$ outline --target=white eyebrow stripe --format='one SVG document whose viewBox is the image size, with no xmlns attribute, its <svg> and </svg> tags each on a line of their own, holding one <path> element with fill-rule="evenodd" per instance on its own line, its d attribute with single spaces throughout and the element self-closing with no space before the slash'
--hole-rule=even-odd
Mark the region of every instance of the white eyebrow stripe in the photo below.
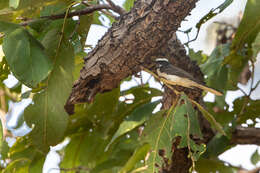
<svg viewBox="0 0 260 173">
<path fill-rule="evenodd" d="M 168 63 L 168 59 L 164 58 L 157 58 L 156 61 L 167 61 Z"/>
</svg>

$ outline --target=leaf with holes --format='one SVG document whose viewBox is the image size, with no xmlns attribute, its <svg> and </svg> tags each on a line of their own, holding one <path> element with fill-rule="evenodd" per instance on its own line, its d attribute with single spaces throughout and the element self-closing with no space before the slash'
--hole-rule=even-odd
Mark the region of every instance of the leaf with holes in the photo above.
<svg viewBox="0 0 260 173">
<path fill-rule="evenodd" d="M 190 155 L 193 160 L 197 160 L 199 156 L 205 149 L 205 145 L 197 145 L 194 141 L 190 139 L 190 134 L 195 135 L 193 136 L 201 137 L 201 133 L 200 131 L 196 113 L 185 95 L 182 95 L 179 101 L 175 107 L 172 106 L 165 116 L 164 112 L 159 112 L 155 115 L 147 122 L 147 126 L 144 129 L 142 136 L 142 141 L 151 145 L 151 152 L 149 157 L 147 161 L 148 168 L 144 171 L 148 173 L 158 171 L 157 165 L 162 165 L 165 160 L 170 159 L 172 152 L 171 145 L 175 137 L 180 136 L 181 140 L 179 147 L 190 147 Z M 184 104 L 180 104 L 183 102 L 184 100 Z"/>
</svg>

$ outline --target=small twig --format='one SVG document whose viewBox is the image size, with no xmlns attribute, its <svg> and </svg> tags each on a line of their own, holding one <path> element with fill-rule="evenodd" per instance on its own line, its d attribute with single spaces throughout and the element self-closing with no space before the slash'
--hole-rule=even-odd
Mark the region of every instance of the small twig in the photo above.
<svg viewBox="0 0 260 173">
<path fill-rule="evenodd" d="M 116 16 L 110 12 L 106 10 L 99 10 L 106 15 L 107 15 L 113 18 L 113 19 L 117 20 L 117 16 Z M 87 2 L 82 1 L 81 3 L 86 6 L 88 7 L 92 5 L 91 4 Z"/>
<path fill-rule="evenodd" d="M 142 73 L 142 71 L 140 71 L 140 75 L 141 85 L 144 85 Z"/>
<path fill-rule="evenodd" d="M 53 170 L 58 170 L 66 172 L 73 171 L 79 171 L 83 170 L 86 171 L 90 171 L 90 169 L 86 167 L 80 166 L 72 168 L 53 168 L 49 169 L 48 173 L 49 172 Z"/>
<path fill-rule="evenodd" d="M 107 10 L 102 10 L 100 11 L 106 15 L 107 15 L 111 17 L 115 20 L 118 20 L 117 16 L 113 15 L 112 13 Z"/>
<path fill-rule="evenodd" d="M 111 9 L 110 5 L 104 4 L 97 4 L 99 5 L 94 5 L 87 7 L 84 9 L 68 13 L 67 16 L 66 16 L 66 12 L 61 14 L 47 16 L 43 16 L 37 19 L 28 20 L 28 21 L 20 23 L 21 26 L 27 26 L 27 25 L 36 21 L 42 20 L 44 19 L 55 20 L 64 18 L 65 16 L 68 18 L 74 17 L 75 16 L 79 16 L 89 14 L 99 10 L 107 9 Z"/>
<path fill-rule="evenodd" d="M 124 9 L 119 6 L 115 4 L 110 0 L 106 0 L 111 7 L 111 9 L 121 15 L 125 14 L 126 12 Z"/>
<path fill-rule="evenodd" d="M 252 92 L 259 86 L 260 82 L 260 79 L 256 84 L 255 86 L 252 90 Z"/>
<path fill-rule="evenodd" d="M 252 78 L 250 86 L 250 91 L 248 95 L 250 96 L 253 90 L 252 91 L 253 87 L 254 79 L 255 68 L 253 60 L 250 59 L 252 67 L 252 71 L 251 80 Z"/>
<path fill-rule="evenodd" d="M 249 96 L 248 95 L 242 88 L 238 87 L 238 88 L 245 96 Z"/>
</svg>

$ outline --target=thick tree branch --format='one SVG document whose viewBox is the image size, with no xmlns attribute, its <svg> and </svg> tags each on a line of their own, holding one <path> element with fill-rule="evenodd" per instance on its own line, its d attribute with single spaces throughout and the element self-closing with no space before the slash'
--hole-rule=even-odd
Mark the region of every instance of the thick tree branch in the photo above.
<svg viewBox="0 0 260 173">
<path fill-rule="evenodd" d="M 176 1 L 170 0 L 154 0 L 144 1 L 138 0 L 130 12 L 122 16 L 119 22 L 114 24 L 100 41 L 94 50 L 89 55 L 86 59 L 85 66 L 81 71 L 80 78 L 75 83 L 70 97 L 66 106 L 67 111 L 71 113 L 73 112 L 72 105 L 78 103 L 91 101 L 98 92 L 104 92 L 112 89 L 116 87 L 120 84 L 120 81 L 130 75 L 137 73 L 140 69 L 141 65 L 147 66 L 151 65 L 151 56 L 157 53 L 161 46 L 165 45 L 180 25 L 181 21 L 186 17 L 195 6 L 196 0 L 180 0 Z"/>
<path fill-rule="evenodd" d="M 233 132 L 231 142 L 233 144 L 253 144 L 260 145 L 260 128 L 251 128 L 237 127 L 235 131 Z"/>
</svg>

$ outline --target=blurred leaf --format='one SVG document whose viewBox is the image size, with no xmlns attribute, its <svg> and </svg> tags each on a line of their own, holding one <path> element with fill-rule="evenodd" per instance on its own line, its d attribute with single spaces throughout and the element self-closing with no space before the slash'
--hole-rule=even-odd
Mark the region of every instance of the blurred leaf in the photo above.
<svg viewBox="0 0 260 173">
<path fill-rule="evenodd" d="M 100 15 L 98 11 L 95 11 L 93 14 L 93 23 L 91 24 L 94 24 L 103 26 L 100 20 L 99 19 Z"/>
<path fill-rule="evenodd" d="M 85 166 L 89 169 L 92 169 L 99 161 L 100 158 L 101 160 L 104 153 L 105 155 L 104 150 L 108 140 L 102 137 L 103 135 L 99 133 L 96 129 L 92 129 L 92 131 L 87 133 L 86 132 L 73 135 L 70 142 L 66 148 L 65 149 L 65 156 L 60 166 L 62 168 L 74 168 L 78 166 Z"/>
<path fill-rule="evenodd" d="M 228 55 L 229 53 L 229 45 L 227 44 L 225 45 L 221 45 L 215 48 L 212 53 L 209 57 L 207 61 L 203 64 L 200 65 L 202 72 L 208 77 L 206 78 L 207 84 L 208 86 L 213 87 L 218 90 L 223 91 L 227 88 L 226 87 L 228 79 L 228 69 L 225 64 L 224 66 L 223 63 L 224 57 Z"/>
<path fill-rule="evenodd" d="M 20 0 L 9 0 L 9 7 L 15 8 L 16 9 L 19 5 Z"/>
<path fill-rule="evenodd" d="M 0 21 L 0 32 L 5 32 L 3 33 L 8 34 L 10 32 L 14 31 L 14 30 L 19 28 L 21 27 L 17 24 L 12 23 L 3 21 Z"/>
<path fill-rule="evenodd" d="M 260 156 L 258 152 L 258 149 L 256 149 L 256 151 L 252 154 L 251 159 L 250 159 L 252 164 L 257 165 L 257 164 L 260 160 Z"/>
<path fill-rule="evenodd" d="M 207 158 L 215 158 L 219 156 L 217 155 L 219 155 L 225 151 L 230 148 L 230 141 L 226 136 L 220 135 L 215 135 L 210 141 L 207 145 L 207 149 L 205 153 L 203 153 L 203 156 Z"/>
<path fill-rule="evenodd" d="M 108 147 L 119 137 L 123 135 L 137 127 L 141 125 L 146 121 L 153 115 L 152 113 L 154 109 L 160 102 L 161 101 L 155 101 L 157 102 L 148 103 L 141 106 L 137 108 L 128 116 L 125 119 L 120 125 L 116 132 L 113 136 L 107 147 Z"/>
<path fill-rule="evenodd" d="M 1 82 L 8 78 L 9 73 L 10 75 L 10 70 L 5 58 L 4 56 L 2 59 L 2 61 L 0 61 L 0 80 Z"/>
<path fill-rule="evenodd" d="M 44 79 L 45 79 L 51 70 L 53 65 L 51 59 L 45 54 L 44 49 L 40 43 L 35 39 L 25 30 L 21 28 L 19 28 L 5 36 L 3 46 L 3 50 L 6 56 L 6 59 L 9 65 L 11 70 L 17 79 L 26 85 L 30 87 L 36 87 L 37 84 Z"/>
<path fill-rule="evenodd" d="M 9 147 L 7 143 L 4 138 L 3 133 L 2 121 L 0 119 L 0 149 L 1 159 L 5 159 L 7 158 L 7 154 L 9 149 Z M 0 114 L 2 113 L 1 111 Z"/>
<path fill-rule="evenodd" d="M 196 61 L 198 65 L 202 64 L 207 59 L 206 55 L 204 55 L 203 56 L 202 51 L 197 51 L 196 53 L 193 49 L 189 49 L 189 55 L 192 60 Z"/>
<path fill-rule="evenodd" d="M 120 171 L 119 173 L 126 173 L 132 170 L 138 162 L 139 162 L 143 159 L 144 160 L 146 155 L 148 152 L 150 148 L 150 145 L 148 144 L 144 144 L 144 145 L 136 149 L 134 153 L 127 162 L 124 166 Z"/>
<path fill-rule="evenodd" d="M 253 55 L 255 61 L 258 53 L 259 53 L 260 49 L 260 34 L 259 32 L 253 43 L 252 42 Z"/>
<path fill-rule="evenodd" d="M 250 48 L 253 41 L 254 41 L 257 35 L 260 30 L 260 22 L 259 24 L 260 18 L 260 1 L 254 0 L 248 0 L 245 9 L 244 14 L 236 33 L 232 43 L 232 49 L 235 51 L 239 51 L 237 50 L 241 49 L 246 43 Z"/>
<path fill-rule="evenodd" d="M 4 170 L 3 173 L 24 173 L 28 172 L 28 167 L 30 163 L 30 160 L 29 160 L 22 158 L 20 159 L 18 159 L 13 161 L 9 164 L 8 165 Z"/>
<path fill-rule="evenodd" d="M 62 42 L 61 46 L 54 65 L 54 69 L 47 80 L 47 84 L 46 89 L 42 92 L 34 96 L 34 104 L 26 108 L 24 115 L 26 122 L 31 127 L 34 123 L 34 129 L 30 132 L 30 136 L 33 140 L 35 146 L 42 150 L 47 151 L 49 146 L 55 145 L 62 140 L 67 124 L 68 118 L 67 114 L 64 109 L 64 106 L 71 91 L 73 80 L 73 76 L 72 76 L 74 60 L 73 59 L 74 56 L 72 46 L 66 42 Z M 53 39 L 57 39 L 55 36 Z"/>
<path fill-rule="evenodd" d="M 42 172 L 44 163 L 45 161 L 45 157 L 38 157 L 34 158 L 30 164 L 29 169 L 29 173 L 33 173 Z"/>
<path fill-rule="evenodd" d="M 90 27 L 93 21 L 93 14 L 89 14 L 91 15 L 84 15 L 79 17 L 79 25 L 77 29 L 78 34 L 79 32 L 80 38 L 81 46 L 84 48 Z M 81 50 L 84 51 L 84 50 L 85 49 Z"/>
<path fill-rule="evenodd" d="M 196 25 L 197 30 L 198 28 L 198 33 L 202 25 L 212 18 L 218 14 L 219 14 L 227 8 L 233 1 L 234 0 L 225 0 L 223 3 L 216 8 L 210 10 L 206 15 L 202 17 L 198 23 Z"/>
<path fill-rule="evenodd" d="M 123 6 L 126 11 L 131 11 L 129 10 L 133 7 L 135 0 L 125 0 L 124 4 L 123 5 Z"/>
<path fill-rule="evenodd" d="M 41 18 L 43 16 L 50 16 L 52 15 L 61 14 L 65 12 L 67 7 L 66 3 L 65 3 L 61 1 L 60 2 L 52 5 L 44 6 L 43 7 L 43 8 L 40 13 Z"/>
<path fill-rule="evenodd" d="M 231 166 L 227 166 L 222 162 L 218 160 L 210 160 L 202 158 L 200 158 L 196 163 L 196 171 L 200 173 L 216 172 L 223 173 L 237 173 L 240 168 L 233 167 Z"/>
<path fill-rule="evenodd" d="M 236 113 L 237 117 L 237 123 L 242 124 L 242 123 L 246 123 L 247 120 L 250 119 L 253 121 L 256 119 L 254 118 L 259 118 L 260 114 L 260 109 L 259 104 L 260 106 L 260 100 L 252 100 L 245 96 L 237 99 L 233 102 L 234 106 L 232 107 L 234 108 L 232 112 L 235 116 Z"/>
<path fill-rule="evenodd" d="M 211 128 L 212 127 L 217 130 L 217 131 L 223 135 L 225 135 L 226 137 L 226 135 L 225 131 L 224 131 L 222 126 L 218 123 L 212 115 L 199 104 L 195 102 L 194 102 L 201 112 L 205 119 L 207 119 L 207 121 L 211 124 Z"/>
</svg>

